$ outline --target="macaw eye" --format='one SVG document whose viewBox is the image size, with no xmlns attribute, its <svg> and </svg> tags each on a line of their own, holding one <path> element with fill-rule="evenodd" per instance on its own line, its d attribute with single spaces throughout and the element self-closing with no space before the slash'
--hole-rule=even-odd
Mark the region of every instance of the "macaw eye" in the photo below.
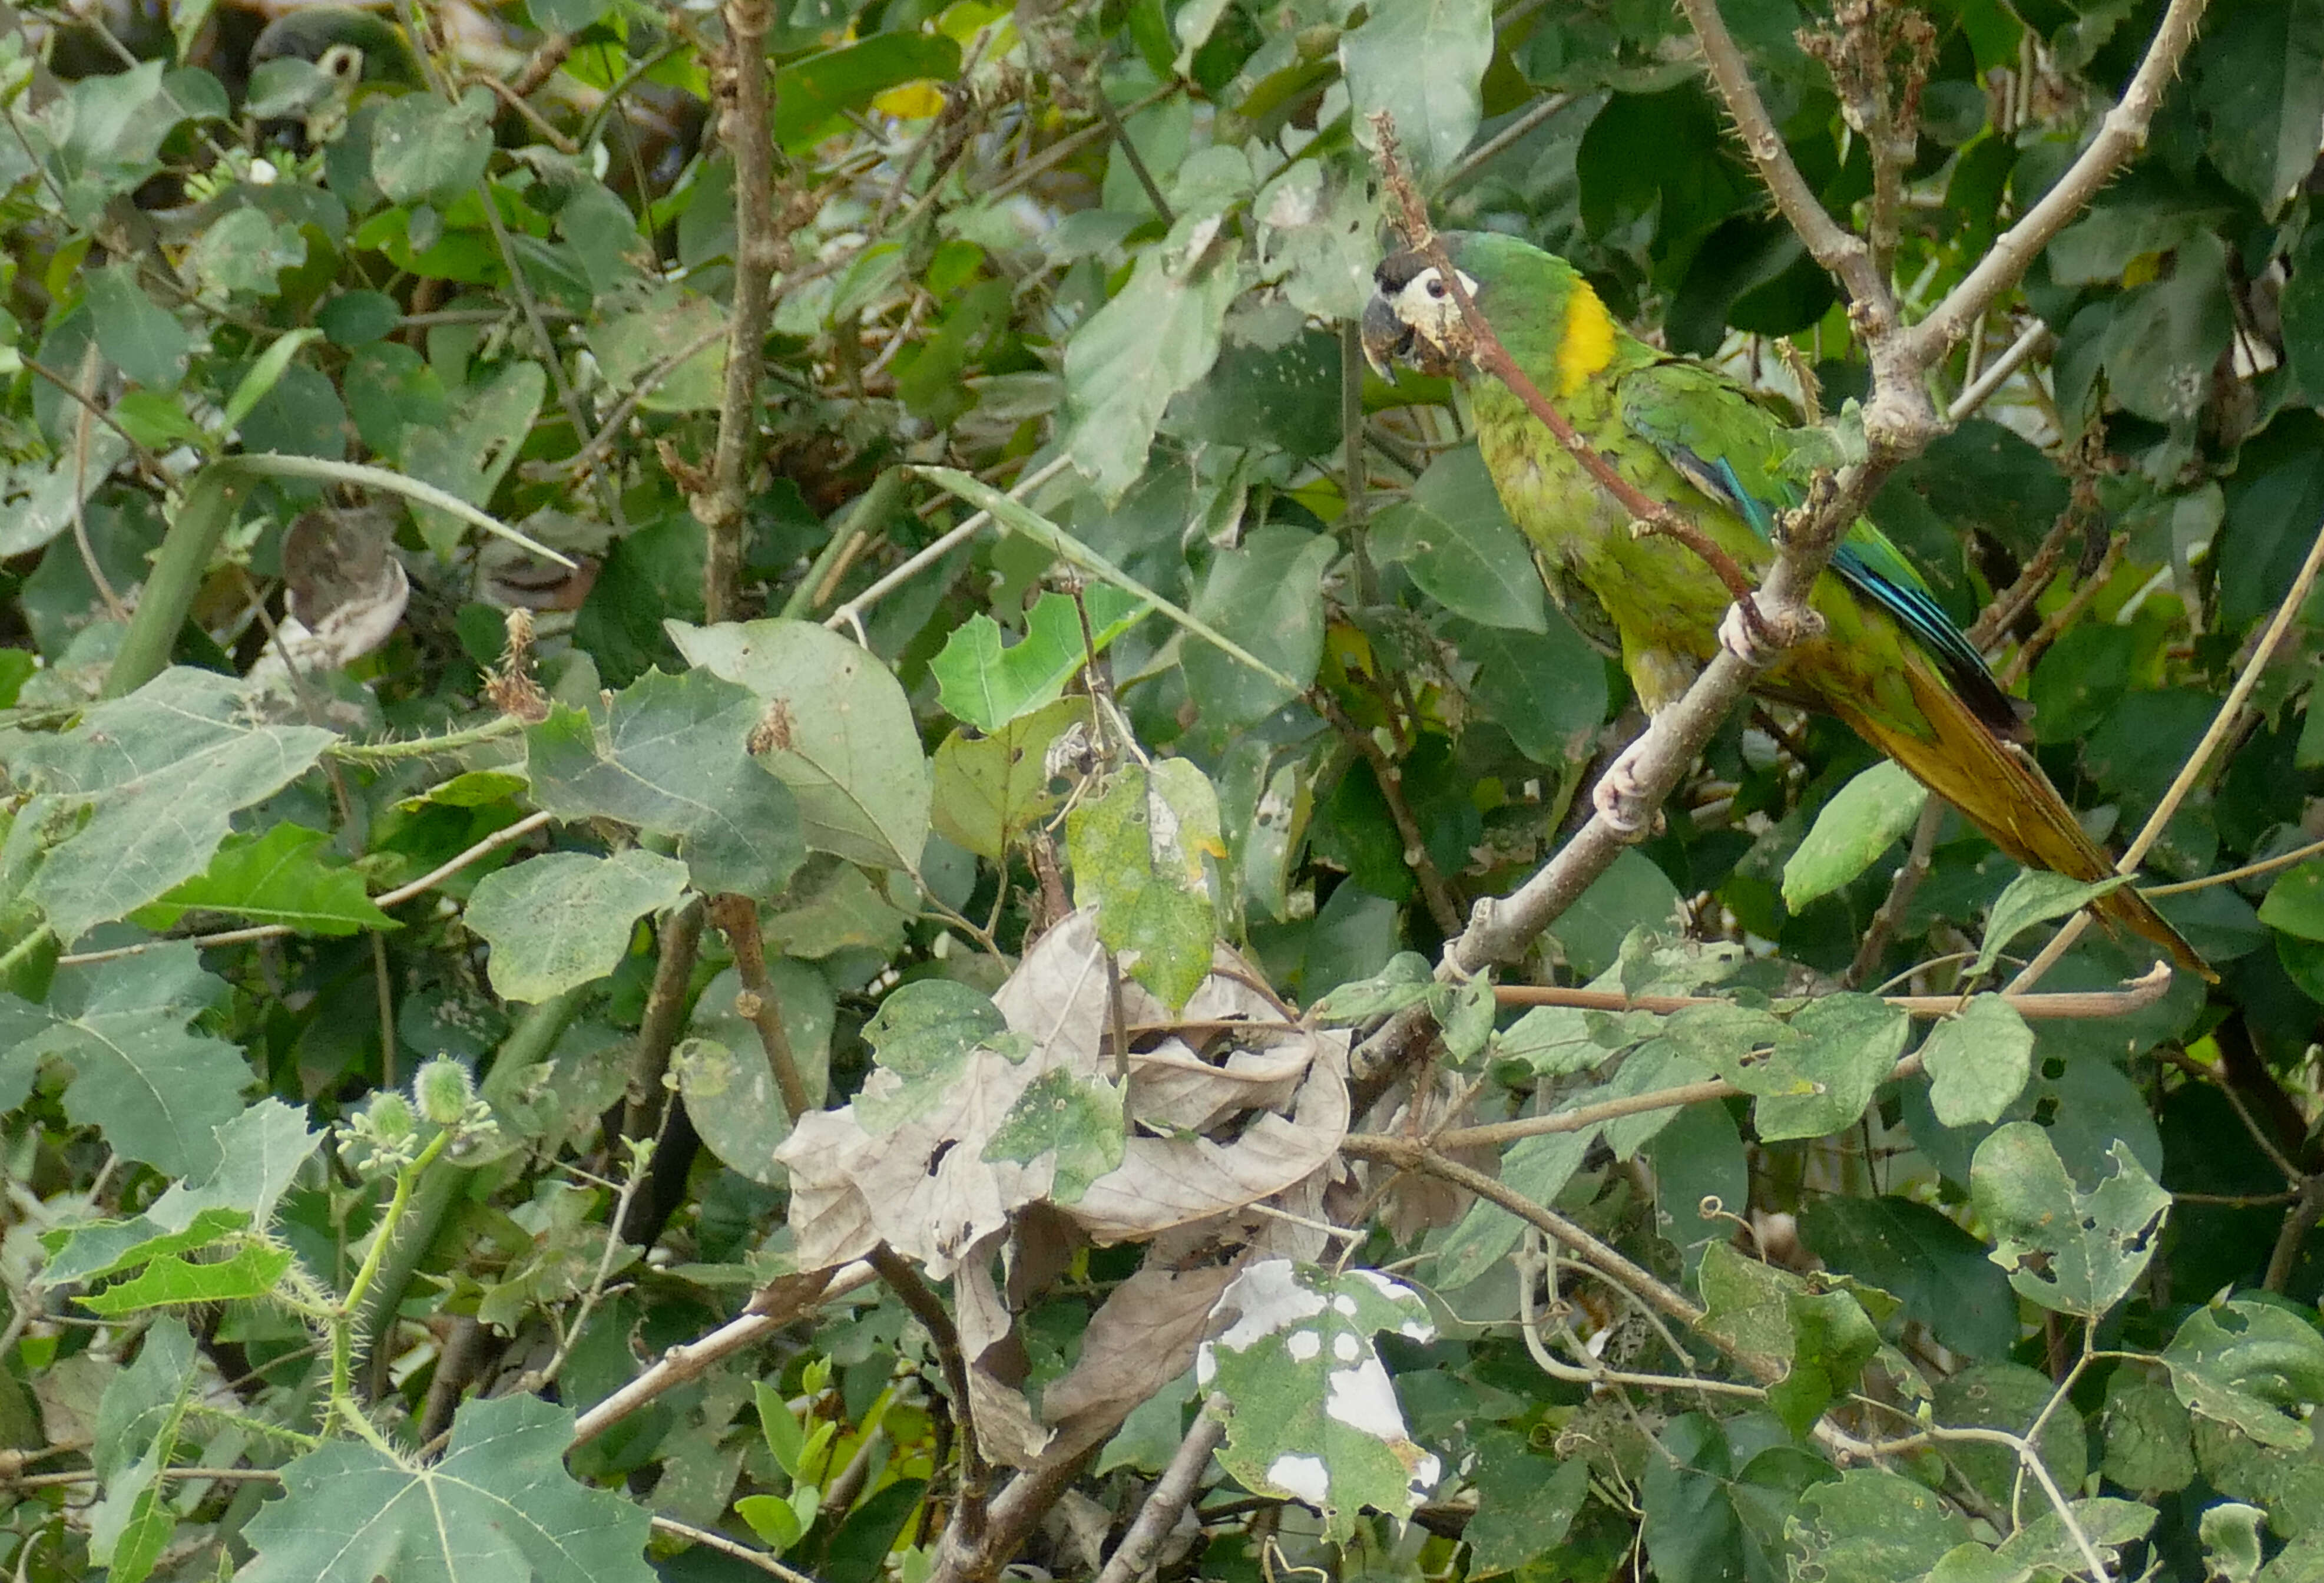
<svg viewBox="0 0 2324 1583">
<path fill-rule="evenodd" d="M 1428 295 L 1433 299 L 1441 301 L 1445 297 L 1447 289 L 1443 279 L 1432 276 L 1427 282 L 1426 288 Z"/>
</svg>

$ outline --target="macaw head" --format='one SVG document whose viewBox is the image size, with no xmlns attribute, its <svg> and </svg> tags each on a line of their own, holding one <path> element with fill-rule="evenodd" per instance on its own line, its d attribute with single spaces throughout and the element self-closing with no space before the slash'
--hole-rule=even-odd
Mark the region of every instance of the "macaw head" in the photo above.
<svg viewBox="0 0 2324 1583">
<path fill-rule="evenodd" d="M 1596 354 L 1602 340 L 1610 351 L 1611 323 L 1593 292 L 1571 264 L 1516 237 L 1496 233 L 1444 233 L 1441 238 L 1458 279 L 1519 364 L 1533 366 L 1563 362 L 1568 343 Z M 1360 320 L 1360 338 L 1369 364 L 1386 379 L 1399 360 L 1434 375 L 1455 374 L 1468 360 L 1468 336 L 1453 296 L 1439 268 L 1420 251 L 1390 253 L 1374 270 L 1375 290 Z"/>
<path fill-rule="evenodd" d="M 1460 359 L 1457 349 L 1463 341 L 1459 310 L 1440 269 L 1420 252 L 1405 249 L 1387 255 L 1374 271 L 1375 290 L 1361 318 L 1360 338 L 1368 364 L 1384 379 L 1392 378 L 1394 363 L 1407 362 L 1436 374 L 1448 373 Z M 1480 289 L 1479 281 L 1455 264 L 1461 283 L 1473 297 Z M 1448 255 L 1457 238 L 1446 236 Z"/>
</svg>

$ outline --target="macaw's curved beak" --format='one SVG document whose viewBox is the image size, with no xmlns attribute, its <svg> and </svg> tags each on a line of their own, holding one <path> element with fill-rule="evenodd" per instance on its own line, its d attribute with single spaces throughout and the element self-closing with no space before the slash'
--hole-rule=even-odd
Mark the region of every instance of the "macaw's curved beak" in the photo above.
<svg viewBox="0 0 2324 1583">
<path fill-rule="evenodd" d="M 1367 305 L 1360 324 L 1360 340 L 1367 364 L 1384 380 L 1395 379 L 1394 362 L 1412 356 L 1415 345 L 1414 329 L 1398 319 L 1388 298 L 1377 292 Z"/>
</svg>

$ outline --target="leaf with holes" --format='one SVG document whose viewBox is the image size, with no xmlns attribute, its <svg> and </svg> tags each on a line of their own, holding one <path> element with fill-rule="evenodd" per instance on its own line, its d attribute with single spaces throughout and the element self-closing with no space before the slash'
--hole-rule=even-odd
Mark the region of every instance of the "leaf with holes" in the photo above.
<svg viewBox="0 0 2324 1583">
<path fill-rule="evenodd" d="M 1216 795 L 1206 777 L 1188 760 L 1173 758 L 1147 766 L 1125 764 L 1103 793 L 1074 808 L 1067 823 L 1076 905 L 1097 910 L 1099 936 L 1108 949 L 1121 954 L 1126 969 L 1174 1009 L 1182 1006 L 1208 973 L 1216 926 L 1204 859 L 1223 856 Z"/>
<path fill-rule="evenodd" d="M 466 912 L 466 925 L 492 948 L 486 968 L 494 990 L 508 999 L 537 1003 L 612 973 L 626 953 L 637 919 L 674 904 L 687 891 L 686 866 L 658 854 L 632 848 L 608 858 L 571 852 L 549 853 L 488 875 L 478 883 Z"/>
<path fill-rule="evenodd" d="M 2260 1444 L 2281 1450 L 2304 1451 L 2312 1444 L 2313 1433 L 2302 1416 L 2304 1405 L 2324 1400 L 2324 1338 L 2308 1318 L 2260 1300 L 2236 1299 L 2198 1310 L 2184 1321 L 2163 1356 L 2178 1399 L 2191 1413 L 2232 1426 Z"/>
<path fill-rule="evenodd" d="M 2087 1194 L 2078 1187 L 2039 1125 L 2017 1121 L 1996 1130 L 1977 1150 L 1971 1171 L 1971 1198 L 1997 1245 L 1988 1256 L 2006 1272 L 2015 1291 L 2043 1307 L 2095 1319 L 2113 1307 L 2146 1267 L 2172 1199 L 2119 1141 L 2107 1151 L 2115 1171 Z"/>
<path fill-rule="evenodd" d="M 1226 1441 L 1216 1453 L 1222 1465 L 1252 1490 L 1302 1501 L 1322 1512 L 1328 1533 L 1342 1540 L 1355 1533 L 1364 1505 L 1405 1517 L 1440 1477 L 1440 1460 L 1411 1440 L 1392 1384 L 1371 1343 L 1373 1334 L 1388 1329 L 1415 1342 L 1434 1339 L 1427 1306 L 1415 1291 L 1367 1269 L 1335 1276 L 1276 1257 L 1250 1264 L 1227 1287 L 1215 1311 L 1234 1320 L 1197 1355 L 1197 1384 L 1231 1403 Z"/>
</svg>

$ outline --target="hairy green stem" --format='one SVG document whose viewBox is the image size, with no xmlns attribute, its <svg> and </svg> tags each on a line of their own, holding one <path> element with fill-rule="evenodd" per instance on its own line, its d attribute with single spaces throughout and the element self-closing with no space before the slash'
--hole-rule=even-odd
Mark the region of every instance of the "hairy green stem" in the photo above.
<svg viewBox="0 0 2324 1583">
<path fill-rule="evenodd" d="M 111 699 L 134 691 L 164 670 L 179 633 L 190 612 L 209 561 L 252 484 L 233 466 L 214 464 L 196 475 L 185 492 L 175 520 L 170 526 L 101 693 Z"/>
</svg>

